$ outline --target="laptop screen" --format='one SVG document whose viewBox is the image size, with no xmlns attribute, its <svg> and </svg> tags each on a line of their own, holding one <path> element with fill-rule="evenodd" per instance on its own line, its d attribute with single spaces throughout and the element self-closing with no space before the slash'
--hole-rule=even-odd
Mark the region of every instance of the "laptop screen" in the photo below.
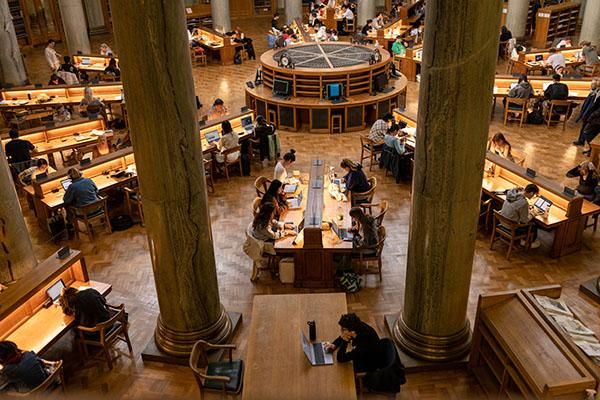
<svg viewBox="0 0 600 400">
<path fill-rule="evenodd" d="M 538 62 L 543 60 L 543 55 L 535 55 L 535 61 Z"/>
<path fill-rule="evenodd" d="M 553 203 L 549 200 L 543 196 L 539 196 L 541 197 L 538 197 L 534 205 L 539 209 L 544 212 L 546 212 Z"/>
<path fill-rule="evenodd" d="M 81 63 L 83 65 L 90 65 L 91 61 L 89 58 L 82 58 Z"/>
<path fill-rule="evenodd" d="M 220 136 L 218 131 L 215 130 L 208 133 L 205 136 L 206 139 L 209 144 L 219 140 Z"/>
<path fill-rule="evenodd" d="M 60 182 L 64 190 L 66 191 L 70 185 L 71 185 L 72 181 L 71 179 L 63 179 L 65 180 L 61 180 L 61 182 Z"/>
<path fill-rule="evenodd" d="M 46 292 L 46 293 L 50 299 L 54 302 L 60 297 L 62 290 L 62 289 L 66 287 L 63 280 L 61 279 L 60 279 L 50 287 Z"/>
<path fill-rule="evenodd" d="M 241 123 L 242 127 L 252 126 L 252 117 L 250 116 L 248 116 L 241 119 Z"/>
</svg>

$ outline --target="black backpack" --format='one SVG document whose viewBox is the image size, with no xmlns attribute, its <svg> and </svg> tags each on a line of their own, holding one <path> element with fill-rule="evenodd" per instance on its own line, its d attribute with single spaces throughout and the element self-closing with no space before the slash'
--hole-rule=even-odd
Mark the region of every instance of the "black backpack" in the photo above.
<svg viewBox="0 0 600 400">
<path fill-rule="evenodd" d="M 234 64 L 242 64 L 242 61 L 241 52 L 238 51 L 234 56 Z"/>
<path fill-rule="evenodd" d="M 528 114 L 527 117 L 527 123 L 530 124 L 534 124 L 539 125 L 544 123 L 544 118 L 542 110 L 541 102 L 536 103 L 534 107 L 533 111 Z"/>
</svg>

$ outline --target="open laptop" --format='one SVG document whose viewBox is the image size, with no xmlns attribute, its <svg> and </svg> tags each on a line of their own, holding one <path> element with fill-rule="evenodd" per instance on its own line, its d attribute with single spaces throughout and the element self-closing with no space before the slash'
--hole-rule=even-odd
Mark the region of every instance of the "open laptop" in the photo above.
<svg viewBox="0 0 600 400">
<path fill-rule="evenodd" d="M 343 183 L 341 178 L 334 178 L 332 181 L 333 184 L 338 186 L 340 192 L 345 192 L 346 190 L 346 186 L 344 182 Z"/>
<path fill-rule="evenodd" d="M 68 178 L 66 179 L 60 181 L 60 182 L 64 190 L 66 191 L 71 184 L 72 182 L 72 180 Z"/>
<path fill-rule="evenodd" d="M 535 55 L 535 60 L 536 62 L 540 62 L 543 61 L 544 57 L 543 59 L 543 55 L 539 54 L 541 55 Z"/>
<path fill-rule="evenodd" d="M 248 131 L 252 131 L 253 130 L 252 117 L 250 116 L 248 116 L 241 119 L 241 124 L 244 130 Z"/>
<path fill-rule="evenodd" d="M 296 192 L 298 186 L 295 184 L 285 184 L 283 188 L 284 193 L 287 195 L 292 194 Z"/>
<path fill-rule="evenodd" d="M 81 65 L 86 66 L 91 65 L 91 61 L 90 58 L 82 58 L 81 61 Z"/>
<path fill-rule="evenodd" d="M 301 336 L 302 347 L 305 354 L 312 366 L 325 365 L 329 365 L 333 364 L 333 356 L 325 350 L 325 346 L 324 342 L 317 342 L 313 343 L 309 342 L 304 333 L 302 331 Z"/>
<path fill-rule="evenodd" d="M 206 133 L 205 137 L 208 143 L 208 144 L 212 144 L 212 143 L 217 141 L 220 139 L 220 135 L 218 131 L 214 130 L 216 131 L 213 131 Z"/>
<path fill-rule="evenodd" d="M 66 287 L 63 280 L 59 279 L 56 283 L 53 284 L 50 288 L 46 290 L 46 293 L 48 297 L 54 304 L 58 304 L 58 302 L 62 292 L 62 289 Z"/>
<path fill-rule="evenodd" d="M 546 213 L 549 209 L 553 202 L 543 196 L 539 196 L 536 200 L 534 204 L 534 207 L 541 213 Z"/>
<path fill-rule="evenodd" d="M 344 228 L 339 228 L 335 221 L 332 221 L 331 224 L 332 228 L 337 236 L 344 241 L 352 241 L 354 235 L 346 229 Z"/>
<path fill-rule="evenodd" d="M 290 210 L 298 209 L 302 207 L 301 206 L 303 198 L 303 192 L 301 191 L 297 196 L 289 199 L 287 199 L 287 202 Z"/>
</svg>

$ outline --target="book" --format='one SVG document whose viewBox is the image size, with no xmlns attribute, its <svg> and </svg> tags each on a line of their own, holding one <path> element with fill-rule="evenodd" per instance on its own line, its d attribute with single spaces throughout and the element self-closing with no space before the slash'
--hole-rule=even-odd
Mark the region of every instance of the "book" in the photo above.
<svg viewBox="0 0 600 400">
<path fill-rule="evenodd" d="M 597 342 L 595 343 L 590 342 L 586 341 L 575 341 L 575 343 L 584 353 L 590 357 L 600 357 L 600 343 Z"/>
<path fill-rule="evenodd" d="M 578 320 L 574 318 L 568 316 L 560 315 L 553 315 L 553 317 L 558 324 L 560 326 L 567 332 L 570 334 L 581 335 L 594 336 L 594 332 L 589 329 Z"/>
<path fill-rule="evenodd" d="M 537 295 L 533 295 L 538 302 L 545 310 L 551 314 L 565 315 L 568 316 L 573 317 L 573 314 L 569 308 L 564 301 L 557 299 L 553 299 L 549 297 L 545 296 Z"/>
</svg>

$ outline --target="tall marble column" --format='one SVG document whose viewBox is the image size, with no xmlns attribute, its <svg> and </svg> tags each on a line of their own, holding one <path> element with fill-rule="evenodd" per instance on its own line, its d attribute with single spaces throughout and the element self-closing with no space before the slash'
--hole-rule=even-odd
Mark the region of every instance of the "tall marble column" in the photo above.
<svg viewBox="0 0 600 400">
<path fill-rule="evenodd" d="M 59 4 L 65 35 L 67 47 L 70 54 L 76 54 L 78 51 L 84 54 L 91 54 L 91 50 L 87 26 L 85 12 L 83 4 L 83 0 L 59 0 Z"/>
<path fill-rule="evenodd" d="M 361 27 L 365 25 L 368 19 L 373 19 L 376 15 L 376 5 L 375 0 L 359 0 L 357 7 L 357 24 Z M 382 47 L 385 44 L 381 43 Z"/>
<path fill-rule="evenodd" d="M 526 36 L 526 28 L 529 6 L 529 0 L 508 0 L 508 9 L 506 17 L 506 26 L 511 32 L 513 36 L 518 38 Z"/>
<path fill-rule="evenodd" d="M 0 186 L 3 190 L 0 190 L 0 283 L 6 283 L 20 278 L 37 265 L 37 261 L 34 254 L 31 240 L 25 222 L 4 151 L 2 146 L 0 146 Z"/>
<path fill-rule="evenodd" d="M 469 351 L 470 329 L 466 313 L 472 269 L 483 170 L 497 52 L 499 37 L 498 33 L 501 11 L 501 0 L 428 0 L 425 26 L 437 28 L 425 30 L 424 47 L 419 98 L 418 128 L 404 300 L 404 305 L 393 328 L 393 336 L 402 349 L 416 358 L 440 362 L 461 358 Z"/>
<path fill-rule="evenodd" d="M 0 0 L 0 43 L 3 43 L 0 46 L 0 83 L 4 85 L 9 84 L 16 86 L 21 86 L 27 83 L 27 76 L 24 64 L 20 50 L 7 0 Z"/>
<path fill-rule="evenodd" d="M 112 0 L 112 7 L 115 37 L 118 44 L 135 158 L 143 201 L 144 212 L 160 312 L 155 333 L 155 342 L 159 349 L 172 356 L 187 357 L 195 341 L 202 339 L 215 343 L 224 342 L 231 332 L 231 322 L 219 299 L 215 259 L 203 166 L 202 150 L 197 128 L 193 78 L 186 30 L 183 0 Z"/>
<path fill-rule="evenodd" d="M 214 28 L 221 30 L 225 32 L 231 31 L 231 27 L 230 10 L 229 0 L 211 0 L 211 13 L 212 17 L 213 27 Z"/>
<path fill-rule="evenodd" d="M 585 40 L 589 41 L 596 46 L 600 46 L 600 0 L 587 0 L 584 10 L 582 25 L 580 35 L 580 41 Z"/>
<path fill-rule="evenodd" d="M 86 16 L 89 27 L 90 34 L 102 33 L 107 32 L 106 22 L 105 21 L 102 6 L 101 0 L 84 0 Z"/>
<path fill-rule="evenodd" d="M 284 6 L 286 17 L 286 23 L 289 25 L 296 18 L 302 19 L 302 0 L 285 0 L 285 6 Z"/>
</svg>

